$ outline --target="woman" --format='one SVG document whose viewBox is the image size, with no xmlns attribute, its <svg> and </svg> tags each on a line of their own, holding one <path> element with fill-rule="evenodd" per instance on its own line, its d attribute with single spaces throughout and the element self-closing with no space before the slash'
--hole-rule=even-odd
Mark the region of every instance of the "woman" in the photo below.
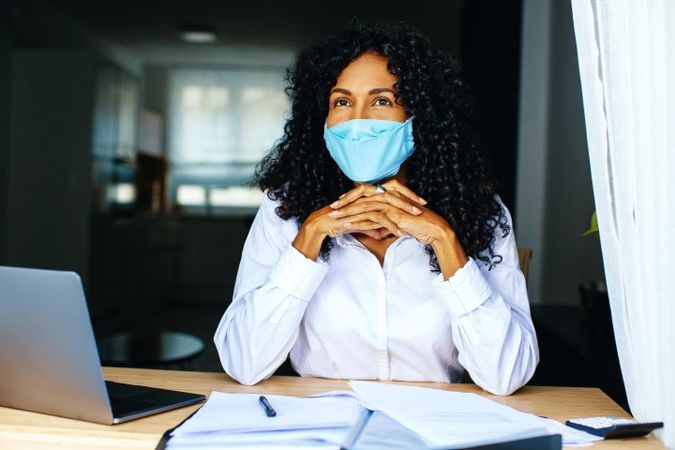
<svg viewBox="0 0 675 450">
<path fill-rule="evenodd" d="M 524 276 L 520 273 L 509 213 L 500 201 L 471 135 L 468 95 L 455 63 L 415 30 L 405 26 L 352 26 L 301 53 L 288 72 L 292 110 L 283 138 L 259 166 L 256 179 L 267 195 L 254 221 L 244 247 L 231 306 L 223 316 L 214 338 L 225 371 L 241 383 L 253 384 L 270 376 L 289 354 L 293 368 L 302 376 L 416 381 L 459 382 L 466 368 L 476 384 L 495 394 L 508 395 L 529 381 L 538 362 L 538 347 L 530 315 Z"/>
</svg>

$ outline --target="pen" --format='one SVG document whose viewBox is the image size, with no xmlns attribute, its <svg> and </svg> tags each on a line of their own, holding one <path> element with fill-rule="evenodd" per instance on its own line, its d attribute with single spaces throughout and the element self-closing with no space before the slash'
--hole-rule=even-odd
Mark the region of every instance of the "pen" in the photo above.
<svg viewBox="0 0 675 450">
<path fill-rule="evenodd" d="M 266 397 L 261 395 L 259 398 L 259 400 L 261 404 L 265 410 L 266 415 L 269 417 L 273 417 L 277 415 L 276 411 L 273 408 Z"/>
</svg>

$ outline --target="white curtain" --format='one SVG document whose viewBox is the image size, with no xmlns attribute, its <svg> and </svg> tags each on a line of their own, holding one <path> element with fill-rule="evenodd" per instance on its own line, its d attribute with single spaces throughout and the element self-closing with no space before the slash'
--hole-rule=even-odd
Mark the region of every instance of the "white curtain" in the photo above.
<svg viewBox="0 0 675 450">
<path fill-rule="evenodd" d="M 668 0 L 572 0 L 573 12 L 594 193 L 604 262 L 618 351 L 629 403 L 633 416 L 642 421 L 664 421 L 666 428 L 656 434 L 670 447 L 675 447 L 675 248 L 675 2 Z"/>
</svg>

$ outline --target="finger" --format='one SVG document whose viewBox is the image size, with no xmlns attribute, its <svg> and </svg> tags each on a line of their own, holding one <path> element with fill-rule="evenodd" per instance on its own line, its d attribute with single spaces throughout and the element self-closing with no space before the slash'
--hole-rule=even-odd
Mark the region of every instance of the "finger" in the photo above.
<svg viewBox="0 0 675 450">
<path fill-rule="evenodd" d="M 386 208 L 386 203 L 373 200 L 369 197 L 359 199 L 351 204 L 332 211 L 328 215 L 331 217 L 345 217 L 370 211 L 381 211 Z"/>
<path fill-rule="evenodd" d="M 414 202 L 424 205 L 428 202 L 416 194 L 406 186 L 401 183 L 396 179 L 392 179 L 384 183 L 383 187 L 388 190 L 393 190 L 398 192 L 402 194 L 407 197 Z"/>
<path fill-rule="evenodd" d="M 368 232 L 362 228 L 367 227 L 372 227 L 369 225 L 369 221 L 365 221 L 363 222 L 350 222 L 345 224 L 345 228 L 350 232 L 355 233 L 360 233 L 367 234 L 371 237 L 378 240 L 383 239 L 383 236 L 398 235 L 385 228 L 383 228 L 381 224 L 375 224 L 374 228 Z"/>
<path fill-rule="evenodd" d="M 367 212 L 351 216 L 345 218 L 344 225 L 347 229 L 351 229 L 351 223 L 367 220 L 379 223 L 383 227 L 388 229 L 391 233 L 401 237 L 402 232 L 401 232 L 396 224 L 388 217 L 384 213 L 376 211 Z"/>
<path fill-rule="evenodd" d="M 337 209 L 345 205 L 347 205 L 358 199 L 362 197 L 370 190 L 374 191 L 374 186 L 365 184 L 361 184 L 349 191 L 334 202 L 330 205 L 333 209 Z"/>
<path fill-rule="evenodd" d="M 408 198 L 394 192 L 386 192 L 386 193 L 375 195 L 360 199 L 350 205 L 337 209 L 328 214 L 332 217 L 344 217 L 368 211 L 385 211 L 389 209 L 385 205 L 397 208 L 405 212 L 415 216 L 423 214 L 419 204 L 410 202 Z"/>
<path fill-rule="evenodd" d="M 420 196 L 419 198 L 418 196 L 416 200 L 411 200 L 409 196 L 403 194 L 393 189 L 386 191 L 392 195 L 396 196 L 414 204 L 419 206 L 423 206 L 423 202 L 420 202 Z"/>
<path fill-rule="evenodd" d="M 411 202 L 408 197 L 406 197 L 399 193 L 394 191 L 389 191 L 382 194 L 370 197 L 374 201 L 385 202 L 404 211 L 413 215 L 418 215 L 422 213 L 419 203 L 415 202 Z"/>
<path fill-rule="evenodd" d="M 349 232 L 364 232 L 364 235 L 366 231 L 370 231 L 374 235 L 379 235 L 379 232 L 376 233 L 376 231 L 382 229 L 382 225 L 380 223 L 374 222 L 367 220 L 363 221 L 359 221 L 347 222 L 344 225 L 349 228 Z"/>
</svg>

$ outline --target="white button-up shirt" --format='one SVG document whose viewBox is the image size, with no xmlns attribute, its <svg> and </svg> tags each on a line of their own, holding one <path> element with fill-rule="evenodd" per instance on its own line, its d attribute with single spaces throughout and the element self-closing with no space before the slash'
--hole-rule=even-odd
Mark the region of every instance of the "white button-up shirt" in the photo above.
<svg viewBox="0 0 675 450">
<path fill-rule="evenodd" d="M 383 265 L 359 241 L 349 234 L 338 236 L 327 262 L 309 260 L 291 245 L 299 230 L 297 220 L 283 220 L 274 213 L 278 203 L 265 197 L 246 240 L 236 281 L 233 300 L 219 324 L 214 339 L 224 370 L 242 384 L 254 384 L 272 375 L 290 353 L 291 364 L 300 375 L 331 378 L 459 382 L 466 368 L 476 384 L 495 394 L 509 394 L 525 384 L 532 376 L 539 360 L 537 341 L 531 318 L 524 276 L 520 270 L 513 230 L 504 239 L 498 228 L 495 235 L 495 252 L 504 259 L 490 270 L 480 261 L 471 259 L 446 281 L 442 274 L 432 272 L 424 246 L 412 237 L 400 237 L 387 248 Z"/>
</svg>

